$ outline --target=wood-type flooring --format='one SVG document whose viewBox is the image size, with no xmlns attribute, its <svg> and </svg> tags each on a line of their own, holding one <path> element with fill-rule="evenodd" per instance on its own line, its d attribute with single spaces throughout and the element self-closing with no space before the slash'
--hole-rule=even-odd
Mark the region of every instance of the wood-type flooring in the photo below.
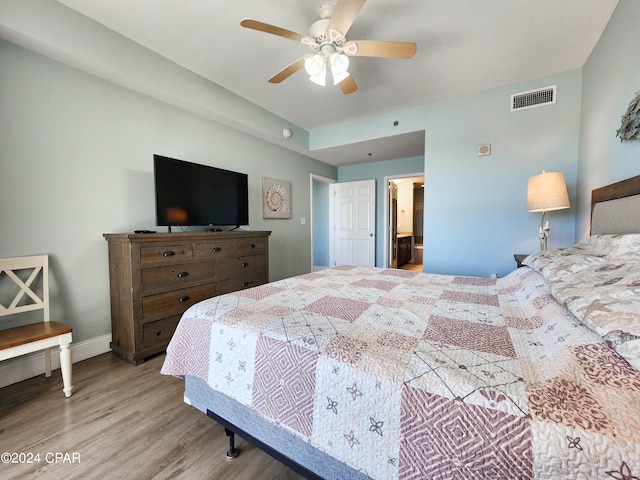
<svg viewBox="0 0 640 480">
<path fill-rule="evenodd" d="M 73 364 L 73 396 L 64 398 L 60 370 L 55 370 L 50 378 L 39 376 L 0 389 L 0 479 L 23 479 L 32 480 L 51 479 L 80 480 L 142 479 L 237 480 L 299 480 L 303 478 L 236 435 L 236 445 L 241 451 L 237 459 L 229 460 L 225 455 L 229 442 L 222 427 L 199 411 L 183 402 L 183 380 L 159 374 L 164 354 L 152 358 L 136 367 L 108 353 Z"/>
</svg>

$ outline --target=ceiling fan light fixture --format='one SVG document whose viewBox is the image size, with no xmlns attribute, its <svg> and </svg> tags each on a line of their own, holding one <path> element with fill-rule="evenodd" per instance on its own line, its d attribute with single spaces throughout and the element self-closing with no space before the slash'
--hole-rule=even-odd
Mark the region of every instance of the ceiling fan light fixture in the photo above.
<svg viewBox="0 0 640 480">
<path fill-rule="evenodd" d="M 336 52 L 331 54 L 329 58 L 329 62 L 331 66 L 331 69 L 334 75 L 339 75 L 344 73 L 348 70 L 349 64 L 349 59 L 346 55 Z"/>
<path fill-rule="evenodd" d="M 335 73 L 337 72 L 332 71 L 333 77 L 334 85 L 337 85 L 350 76 L 349 72 Z"/>
<path fill-rule="evenodd" d="M 318 85 L 323 87 L 326 86 L 326 69 L 322 74 L 315 76 L 310 76 L 309 79 L 314 83 Z"/>
<path fill-rule="evenodd" d="M 336 52 L 331 54 L 329 58 L 329 63 L 331 67 L 331 71 L 333 76 L 334 85 L 337 85 L 351 75 L 347 71 L 349 64 L 349 59 L 346 55 Z"/>
<path fill-rule="evenodd" d="M 306 59 L 304 63 L 305 70 L 310 77 L 315 77 L 321 74 L 323 70 L 326 70 L 326 64 L 325 60 L 322 55 L 316 54 Z"/>
<path fill-rule="evenodd" d="M 326 86 L 326 61 L 323 55 L 317 54 L 310 57 L 305 60 L 305 69 L 308 75 L 310 80 L 318 85 L 322 86 Z"/>
</svg>

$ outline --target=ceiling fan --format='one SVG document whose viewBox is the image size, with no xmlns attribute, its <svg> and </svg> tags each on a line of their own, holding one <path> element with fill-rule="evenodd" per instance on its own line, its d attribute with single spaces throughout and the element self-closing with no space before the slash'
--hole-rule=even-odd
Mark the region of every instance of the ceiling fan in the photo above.
<svg viewBox="0 0 640 480">
<path fill-rule="evenodd" d="M 241 20 L 241 26 L 294 40 L 308 46 L 314 53 L 303 56 L 269 78 L 269 83 L 279 83 L 304 67 L 311 81 L 323 86 L 326 84 L 327 71 L 331 72 L 334 85 L 339 85 L 344 95 L 357 91 L 357 85 L 348 71 L 349 57 L 362 56 L 367 57 L 412 58 L 417 48 L 416 43 L 363 40 L 347 41 L 346 36 L 366 0 L 338 0 L 337 4 L 323 3 L 319 9 L 320 19 L 311 25 L 309 36 L 252 19 Z"/>
</svg>

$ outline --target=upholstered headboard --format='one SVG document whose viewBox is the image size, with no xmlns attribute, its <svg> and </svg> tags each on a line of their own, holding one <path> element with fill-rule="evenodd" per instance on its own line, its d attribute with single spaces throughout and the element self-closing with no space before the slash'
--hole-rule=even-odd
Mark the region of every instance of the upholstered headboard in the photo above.
<svg viewBox="0 0 640 480">
<path fill-rule="evenodd" d="M 609 234 L 632 233 L 640 233 L 640 175 L 639 175 L 592 191 L 591 212 L 591 234 Z"/>
</svg>

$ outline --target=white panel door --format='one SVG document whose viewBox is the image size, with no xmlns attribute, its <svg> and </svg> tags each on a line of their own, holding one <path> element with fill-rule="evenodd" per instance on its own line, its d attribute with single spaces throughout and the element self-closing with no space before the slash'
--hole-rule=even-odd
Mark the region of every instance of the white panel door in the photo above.
<svg viewBox="0 0 640 480">
<path fill-rule="evenodd" d="M 375 266 L 375 248 L 376 244 L 375 227 L 375 179 L 362 181 L 337 183 L 330 185 L 330 194 L 332 202 L 330 223 L 333 229 L 331 254 L 333 266 L 342 265 L 369 266 Z"/>
</svg>

